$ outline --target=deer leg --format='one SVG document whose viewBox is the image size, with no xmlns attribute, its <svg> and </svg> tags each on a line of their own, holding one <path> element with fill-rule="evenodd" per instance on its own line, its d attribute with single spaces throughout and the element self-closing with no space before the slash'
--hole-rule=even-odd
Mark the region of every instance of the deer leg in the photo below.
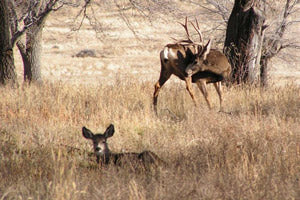
<svg viewBox="0 0 300 200">
<path fill-rule="evenodd" d="M 188 91 L 195 105 L 196 107 L 197 105 L 197 103 L 195 99 L 194 93 L 192 89 L 192 78 L 193 77 L 189 76 L 185 78 L 186 86 L 187 91 Z"/>
<path fill-rule="evenodd" d="M 208 93 L 206 87 L 206 82 L 201 80 L 199 81 L 196 82 L 196 83 L 204 97 L 206 101 L 209 108 L 210 109 L 211 109 L 211 105 L 208 98 Z"/>
<path fill-rule="evenodd" d="M 220 106 L 220 111 L 222 111 L 222 100 L 223 102 L 222 95 L 222 87 L 221 82 L 218 82 L 214 83 L 215 88 L 219 96 Z"/>
<path fill-rule="evenodd" d="M 169 78 L 170 78 L 171 74 L 166 72 L 161 71 L 160 77 L 158 81 L 156 83 L 154 87 L 155 87 L 154 93 L 153 96 L 153 100 L 154 110 L 157 115 L 157 102 L 158 96 L 160 89 Z"/>
</svg>

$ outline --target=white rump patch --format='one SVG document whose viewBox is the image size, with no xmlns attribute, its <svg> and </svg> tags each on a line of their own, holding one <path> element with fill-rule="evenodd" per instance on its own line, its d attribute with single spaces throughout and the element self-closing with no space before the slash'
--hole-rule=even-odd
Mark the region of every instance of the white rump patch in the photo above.
<svg viewBox="0 0 300 200">
<path fill-rule="evenodd" d="M 164 58 L 164 59 L 168 60 L 168 54 L 169 50 L 168 47 L 165 47 L 163 52 Z"/>
</svg>

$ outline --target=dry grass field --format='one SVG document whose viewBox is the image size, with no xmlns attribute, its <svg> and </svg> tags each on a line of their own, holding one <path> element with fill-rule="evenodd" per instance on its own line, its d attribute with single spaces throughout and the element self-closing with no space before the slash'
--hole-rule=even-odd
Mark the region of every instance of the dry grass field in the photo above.
<svg viewBox="0 0 300 200">
<path fill-rule="evenodd" d="M 165 20 L 154 22 L 152 27 L 146 21 L 134 24 L 139 35 L 137 40 L 123 22 L 112 12 L 102 14 L 104 21 L 110 30 L 103 41 L 95 40 L 95 33 L 85 24 L 79 32 L 71 32 L 68 25 L 73 22 L 65 18 L 69 11 L 64 10 L 50 17 L 45 28 L 44 34 L 42 74 L 44 78 L 44 84 L 39 86 L 21 85 L 14 89 L 6 87 L 0 88 L 0 199 L 173 199 L 300 199 L 300 112 L 299 63 L 287 64 L 273 61 L 272 75 L 275 84 L 267 89 L 248 87 L 236 87 L 224 88 L 224 109 L 228 114 L 218 112 L 218 97 L 212 86 L 208 87 L 214 108 L 210 111 L 199 91 L 195 89 L 200 106 L 195 107 L 183 83 L 173 78 L 162 88 L 158 101 L 158 117 L 154 114 L 152 106 L 152 93 L 160 72 L 158 51 L 170 40 L 170 33 L 174 37 L 181 37 L 183 32 L 175 21 Z M 150 149 L 168 164 L 147 171 L 134 171 L 128 166 L 119 167 L 113 166 L 99 167 L 92 153 L 92 144 L 82 137 L 81 130 L 83 125 L 94 131 L 103 132 L 111 122 L 115 125 L 116 133 L 109 141 L 110 149 L 115 152 L 140 152 Z M 94 49 L 97 57 L 78 58 L 73 55 L 84 49 Z M 22 75 L 21 59 L 16 55 L 18 75 L 21 83 Z M 209 26 L 209 22 L 205 22 L 203 29 Z"/>
</svg>

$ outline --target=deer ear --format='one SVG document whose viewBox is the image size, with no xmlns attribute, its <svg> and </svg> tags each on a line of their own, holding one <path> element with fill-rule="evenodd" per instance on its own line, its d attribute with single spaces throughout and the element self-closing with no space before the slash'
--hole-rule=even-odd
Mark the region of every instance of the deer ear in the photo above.
<svg viewBox="0 0 300 200">
<path fill-rule="evenodd" d="M 209 54 L 211 47 L 211 42 L 212 44 L 211 40 L 212 42 L 211 38 L 205 46 L 203 52 L 203 60 L 206 60 L 208 54 Z"/>
<path fill-rule="evenodd" d="M 90 130 L 85 127 L 82 127 L 82 132 L 83 136 L 87 139 L 92 139 L 94 135 Z"/>
<path fill-rule="evenodd" d="M 203 46 L 202 45 L 198 45 L 197 50 L 197 56 L 201 56 L 201 54 L 203 50 Z"/>
<path fill-rule="evenodd" d="M 105 138 L 107 138 L 113 136 L 115 130 L 114 129 L 114 125 L 112 124 L 110 124 L 107 128 L 105 132 L 104 133 Z"/>
</svg>

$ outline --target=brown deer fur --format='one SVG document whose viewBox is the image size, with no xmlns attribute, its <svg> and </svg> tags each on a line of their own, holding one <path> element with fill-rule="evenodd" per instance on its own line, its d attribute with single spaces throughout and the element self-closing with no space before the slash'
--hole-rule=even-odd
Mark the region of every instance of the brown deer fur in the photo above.
<svg viewBox="0 0 300 200">
<path fill-rule="evenodd" d="M 188 40 L 183 40 L 178 43 L 171 44 L 167 44 L 160 53 L 161 69 L 159 80 L 155 83 L 155 90 L 153 96 L 153 103 L 155 112 L 157 113 L 157 100 L 160 89 L 170 77 L 173 74 L 186 82 L 186 87 L 196 106 L 197 104 L 192 87 L 192 83 L 196 83 L 206 100 L 208 107 L 211 108 L 206 87 L 206 83 L 213 83 L 219 96 L 220 104 L 220 111 L 222 108 L 222 100 L 221 81 L 229 78 L 231 71 L 231 67 L 225 55 L 219 51 L 211 48 L 211 40 L 209 40 L 205 46 L 194 42 L 190 39 L 187 27 L 187 18 L 184 26 L 188 36 Z M 200 30 L 197 30 L 201 39 L 202 36 Z M 196 29 L 195 25 L 192 26 Z M 198 22 L 197 25 L 199 28 Z"/>
</svg>

